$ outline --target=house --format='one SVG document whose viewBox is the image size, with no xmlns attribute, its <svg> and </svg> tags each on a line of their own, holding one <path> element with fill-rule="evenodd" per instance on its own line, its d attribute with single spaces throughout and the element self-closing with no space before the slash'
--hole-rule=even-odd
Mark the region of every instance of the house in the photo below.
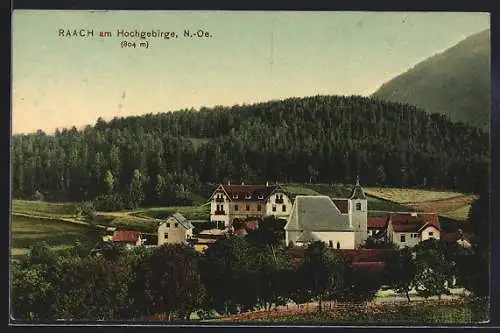
<svg viewBox="0 0 500 333">
<path fill-rule="evenodd" d="M 440 239 L 448 243 L 455 243 L 465 248 L 469 248 L 473 245 L 471 245 L 470 237 L 469 235 L 465 235 L 461 229 L 459 229 L 459 230 L 451 232 L 447 232 L 447 233 L 442 232 L 440 236 Z"/>
<path fill-rule="evenodd" d="M 118 231 L 114 231 L 111 241 L 116 244 L 124 245 L 128 248 L 132 248 L 133 247 L 142 245 L 142 240 L 140 231 L 120 230 Z"/>
<path fill-rule="evenodd" d="M 368 223 L 367 227 L 368 237 L 372 237 L 384 231 L 386 227 L 387 221 L 387 216 L 378 216 L 374 217 L 368 217 Z"/>
<path fill-rule="evenodd" d="M 193 243 L 193 247 L 197 252 L 202 253 L 208 248 L 214 245 L 218 240 L 226 238 L 228 234 L 228 230 L 212 229 L 207 229 L 209 230 L 204 230 L 199 233 Z"/>
<path fill-rule="evenodd" d="M 429 238 L 440 239 L 441 228 L 438 216 L 434 213 L 399 212 L 388 213 L 386 228 L 386 240 L 392 242 L 400 247 L 412 247 L 416 245 L 420 242 L 429 239 Z"/>
<path fill-rule="evenodd" d="M 179 213 L 174 213 L 158 226 L 157 242 L 158 246 L 165 244 L 170 244 L 187 243 L 191 239 L 193 235 L 193 231 L 194 227 L 184 216 Z"/>
<path fill-rule="evenodd" d="M 298 246 L 306 246 L 311 243 L 317 241 L 321 241 L 326 243 L 328 247 L 339 249 L 356 249 L 367 240 L 367 200 L 358 178 L 351 195 L 348 199 L 344 198 L 333 199 L 327 196 L 317 195 L 319 196 L 300 195 L 296 196 L 290 215 L 285 226 L 285 238 L 286 244 L 290 244 Z"/>
<path fill-rule="evenodd" d="M 273 215 L 279 218 L 287 219 L 291 211 L 292 203 L 289 195 L 278 185 L 270 185 L 267 183 L 264 185 L 246 185 L 242 183 L 241 185 L 219 185 L 211 197 L 211 204 L 210 221 L 216 223 L 217 227 L 229 227 L 237 220 L 243 220 L 254 217 L 260 219 L 267 216 Z"/>
</svg>

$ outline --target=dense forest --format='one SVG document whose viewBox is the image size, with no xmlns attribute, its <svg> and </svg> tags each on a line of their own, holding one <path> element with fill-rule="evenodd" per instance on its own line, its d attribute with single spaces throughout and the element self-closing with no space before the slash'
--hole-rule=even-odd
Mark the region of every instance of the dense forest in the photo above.
<svg viewBox="0 0 500 333">
<path fill-rule="evenodd" d="M 58 201 L 75 201 L 94 200 L 100 207 L 112 209 L 142 205 L 179 204 L 191 192 L 204 185 L 230 181 L 251 183 L 266 182 L 313 182 L 324 183 L 343 182 L 352 183 L 357 173 L 364 185 L 383 185 L 403 187 L 441 188 L 466 192 L 481 192 L 489 186 L 489 135 L 480 129 L 460 123 L 454 123 L 444 116 L 436 114 L 430 115 L 413 106 L 357 96 L 315 96 L 304 98 L 293 98 L 250 105 L 222 106 L 121 118 L 105 121 L 99 118 L 94 126 L 57 130 L 52 136 L 42 132 L 14 135 L 12 156 L 13 194 L 15 198 L 34 198 Z"/>
</svg>

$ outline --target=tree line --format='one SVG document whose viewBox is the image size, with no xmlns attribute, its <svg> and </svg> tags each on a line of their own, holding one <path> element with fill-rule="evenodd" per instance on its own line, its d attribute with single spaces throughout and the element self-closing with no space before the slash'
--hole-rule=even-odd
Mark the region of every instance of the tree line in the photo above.
<svg viewBox="0 0 500 333">
<path fill-rule="evenodd" d="M 478 264 L 482 255 L 476 246 L 468 249 L 431 239 L 421 243 L 412 250 L 407 248 L 390 251 L 386 259 L 386 267 L 382 272 L 355 268 L 347 262 L 341 250 L 329 249 L 322 241 L 310 244 L 301 258 L 294 257 L 290 247 L 285 246 L 277 236 L 273 237 L 272 226 L 259 231 L 250 231 L 247 237 L 232 236 L 220 240 L 201 255 L 186 245 L 165 245 L 154 248 L 139 247 L 131 251 L 119 246 L 110 245 L 102 250 L 99 255 L 90 255 L 82 245 L 75 245 L 71 250 L 57 254 L 44 244 L 36 244 L 25 258 L 12 266 L 12 310 L 14 318 L 38 320 L 73 319 L 105 320 L 120 319 L 144 319 L 159 315 L 168 320 L 189 320 L 194 313 L 201 319 L 214 317 L 214 313 L 229 315 L 263 308 L 268 310 L 292 302 L 299 304 L 316 301 L 320 312 L 325 301 L 362 302 L 372 300 L 382 285 L 387 285 L 410 299 L 409 291 L 412 287 L 423 297 L 447 295 L 452 286 L 463 286 L 477 296 L 487 296 L 488 265 Z"/>
<path fill-rule="evenodd" d="M 293 98 L 250 105 L 222 106 L 113 119 L 106 122 L 100 117 L 95 124 L 79 130 L 75 127 L 58 129 L 51 135 L 41 132 L 13 135 L 12 159 L 13 193 L 15 198 L 73 201 L 94 200 L 99 209 L 133 208 L 142 205 L 153 205 L 189 203 L 192 194 L 209 185 L 228 181 L 253 183 L 274 182 L 312 182 L 325 183 L 344 182 L 351 183 L 358 173 L 364 184 L 409 187 L 438 188 L 466 192 L 481 192 L 489 187 L 489 137 L 482 130 L 460 123 L 454 123 L 444 116 L 425 112 L 409 105 L 356 96 L 316 96 L 304 98 Z"/>
</svg>

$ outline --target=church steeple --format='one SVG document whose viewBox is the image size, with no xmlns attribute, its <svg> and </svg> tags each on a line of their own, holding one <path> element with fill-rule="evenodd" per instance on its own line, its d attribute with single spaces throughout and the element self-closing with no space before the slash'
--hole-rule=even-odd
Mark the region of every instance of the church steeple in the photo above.
<svg viewBox="0 0 500 333">
<path fill-rule="evenodd" d="M 359 175 L 357 175 L 356 179 L 356 183 L 351 194 L 350 199 L 357 199 L 366 200 L 366 197 L 362 188 L 360 184 L 359 177 Z"/>
</svg>

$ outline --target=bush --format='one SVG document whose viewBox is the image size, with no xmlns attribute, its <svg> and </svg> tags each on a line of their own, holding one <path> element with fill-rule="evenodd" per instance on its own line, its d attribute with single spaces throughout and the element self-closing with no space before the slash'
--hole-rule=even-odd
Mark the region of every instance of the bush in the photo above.
<svg viewBox="0 0 500 333">
<path fill-rule="evenodd" d="M 94 222 L 94 221 L 96 217 L 96 210 L 92 201 L 87 201 L 83 203 L 82 204 L 78 209 L 78 215 L 84 217 L 85 219 L 89 221 Z"/>
</svg>

